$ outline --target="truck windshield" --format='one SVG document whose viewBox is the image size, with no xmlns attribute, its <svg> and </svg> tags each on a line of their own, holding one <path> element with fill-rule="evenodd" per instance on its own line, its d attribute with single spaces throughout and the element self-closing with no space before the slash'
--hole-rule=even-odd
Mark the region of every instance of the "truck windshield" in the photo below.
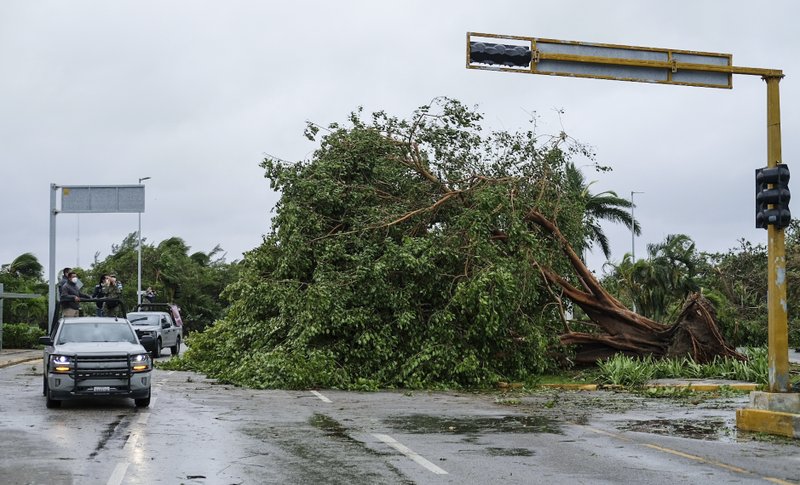
<svg viewBox="0 0 800 485">
<path fill-rule="evenodd" d="M 92 323 L 88 322 L 72 322 L 63 324 L 57 343 L 62 344 L 76 342 L 123 342 L 138 343 L 135 334 L 126 322 L 105 322 L 101 323 L 97 322 Z"/>
<path fill-rule="evenodd" d="M 131 324 L 136 326 L 140 325 L 144 326 L 159 325 L 160 323 L 160 319 L 159 315 L 147 314 L 141 314 L 129 313 L 127 317 Z"/>
</svg>

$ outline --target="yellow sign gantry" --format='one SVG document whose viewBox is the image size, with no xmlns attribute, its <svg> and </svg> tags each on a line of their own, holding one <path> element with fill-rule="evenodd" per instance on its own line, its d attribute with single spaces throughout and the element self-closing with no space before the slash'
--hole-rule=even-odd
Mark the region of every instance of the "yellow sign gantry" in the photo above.
<svg viewBox="0 0 800 485">
<path fill-rule="evenodd" d="M 468 32 L 466 42 L 466 67 L 472 69 L 654 83 L 732 89 L 732 74 L 762 76 L 767 86 L 767 167 L 774 167 L 782 163 L 780 116 L 779 82 L 784 76 L 782 70 L 733 66 L 731 54 L 558 40 L 530 37 Z M 788 328 L 785 244 L 784 229 L 769 225 L 768 230 L 768 349 L 769 370 L 768 385 L 770 393 L 789 393 Z"/>
</svg>

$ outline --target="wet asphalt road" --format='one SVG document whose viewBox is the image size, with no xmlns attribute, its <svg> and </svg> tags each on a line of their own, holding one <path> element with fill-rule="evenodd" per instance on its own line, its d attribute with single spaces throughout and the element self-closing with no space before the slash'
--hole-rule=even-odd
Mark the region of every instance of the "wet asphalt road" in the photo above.
<svg viewBox="0 0 800 485">
<path fill-rule="evenodd" d="M 647 399 L 625 393 L 546 391 L 529 395 L 426 392 L 256 391 L 216 384 L 196 374 L 155 370 L 153 400 L 149 409 L 135 409 L 132 401 L 68 402 L 59 409 L 46 409 L 41 390 L 41 363 L 35 362 L 0 369 L 0 478 L 2 484 L 252 484 L 271 483 L 398 484 L 479 483 L 583 483 L 588 484 L 633 483 L 671 484 L 680 483 L 800 483 L 800 443 L 780 439 L 767 441 L 738 433 L 733 429 L 734 410 L 745 405 L 746 394 L 706 401 Z"/>
</svg>

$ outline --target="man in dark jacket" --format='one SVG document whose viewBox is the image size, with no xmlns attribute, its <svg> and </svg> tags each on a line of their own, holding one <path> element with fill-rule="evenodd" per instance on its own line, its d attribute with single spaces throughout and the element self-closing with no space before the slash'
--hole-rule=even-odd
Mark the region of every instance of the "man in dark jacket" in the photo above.
<svg viewBox="0 0 800 485">
<path fill-rule="evenodd" d="M 67 276 L 67 282 L 61 287 L 60 300 L 63 317 L 75 317 L 79 316 L 80 302 L 81 298 L 85 298 L 90 299 L 92 296 L 81 293 L 77 285 L 77 274 L 74 272 L 69 272 Z"/>
</svg>

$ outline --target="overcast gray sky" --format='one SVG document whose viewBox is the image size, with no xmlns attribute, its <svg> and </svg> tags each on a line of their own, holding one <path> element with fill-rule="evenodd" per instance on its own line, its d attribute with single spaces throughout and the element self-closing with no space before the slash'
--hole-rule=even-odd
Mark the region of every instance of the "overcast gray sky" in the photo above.
<svg viewBox="0 0 800 485">
<path fill-rule="evenodd" d="M 643 233 L 636 240 L 636 255 L 644 255 L 646 246 L 674 233 L 690 234 L 702 251 L 725 251 L 741 238 L 765 243 L 766 231 L 754 229 L 754 168 L 766 165 L 766 87 L 758 77 L 735 76 L 733 90 L 687 87 L 465 70 L 465 35 L 467 31 L 714 52 L 732 53 L 734 65 L 782 69 L 787 76 L 781 83 L 783 158 L 791 167 L 800 150 L 800 3 L 789 0 L 764 2 L 687 0 L 503 1 L 293 1 L 3 0 L 0 4 L 0 164 L 0 263 L 8 263 L 23 252 L 33 252 L 47 267 L 49 185 L 131 185 L 147 176 L 143 236 L 154 244 L 174 235 L 184 238 L 194 251 L 208 251 L 220 243 L 230 262 L 261 243 L 278 196 L 270 191 L 259 164 L 266 153 L 288 160 L 308 159 L 316 146 L 301 136 L 306 119 L 323 125 L 342 120 L 357 106 L 404 116 L 437 96 L 450 96 L 479 107 L 492 129 L 525 129 L 531 112 L 540 114 L 540 133 L 566 133 L 596 148 L 598 162 L 613 167 L 611 174 L 586 173 L 594 191 L 613 190 L 627 198 L 633 190 Z M 57 217 L 57 266 L 90 266 L 96 251 L 103 258 L 137 226 L 137 214 L 89 215 L 62 214 Z M 630 233 L 624 228 L 607 225 L 615 261 L 631 250 Z M 604 259 L 596 252 L 589 261 L 599 269 Z"/>
</svg>

